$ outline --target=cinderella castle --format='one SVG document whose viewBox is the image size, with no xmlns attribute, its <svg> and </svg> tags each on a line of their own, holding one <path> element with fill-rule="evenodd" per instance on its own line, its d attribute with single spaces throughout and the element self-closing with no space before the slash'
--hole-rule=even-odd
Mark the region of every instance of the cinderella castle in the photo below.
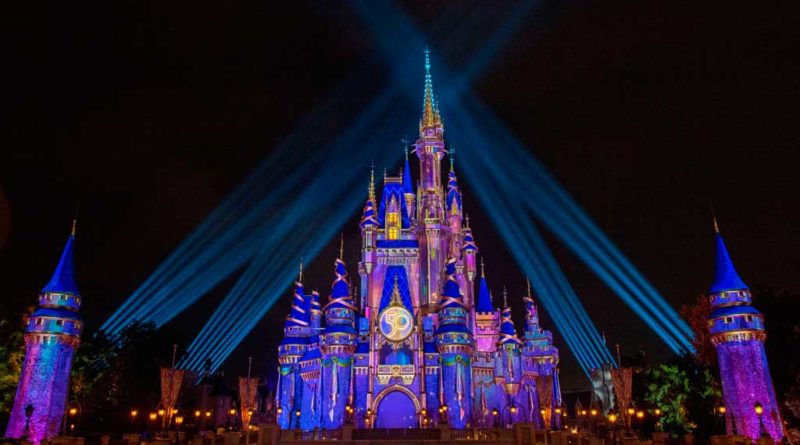
<svg viewBox="0 0 800 445">
<path fill-rule="evenodd" d="M 295 284 L 290 313 L 286 320 L 283 339 L 278 348 L 280 368 L 276 401 L 279 425 L 283 428 L 316 429 L 339 429 L 347 420 L 360 428 L 412 428 L 446 423 L 453 428 L 505 426 L 517 422 L 533 422 L 539 427 L 560 428 L 561 398 L 558 374 L 559 355 L 549 331 L 540 329 L 537 308 L 529 292 L 524 296 L 526 328 L 522 338 L 516 332 L 504 290 L 502 310 L 493 304 L 482 261 L 478 269 L 478 247 L 463 211 L 462 196 L 451 159 L 446 185 L 442 185 L 442 163 L 446 150 L 441 116 L 433 92 L 429 60 L 426 52 L 423 112 L 413 152 L 419 160 L 420 179 L 414 187 L 407 157 L 401 175 L 384 177 L 380 194 L 376 196 L 373 172 L 361 221 L 361 259 L 357 266 L 360 293 L 353 295 L 354 283 L 341 256 L 335 262 L 334 279 L 329 300 L 323 305 L 317 292 L 306 292 L 301 279 Z"/>
</svg>

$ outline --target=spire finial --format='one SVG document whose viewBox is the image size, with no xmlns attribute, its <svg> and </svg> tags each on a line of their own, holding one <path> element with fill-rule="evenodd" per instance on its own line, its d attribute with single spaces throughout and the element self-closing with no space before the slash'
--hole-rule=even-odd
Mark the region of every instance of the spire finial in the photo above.
<svg viewBox="0 0 800 445">
<path fill-rule="evenodd" d="M 342 232 L 340 235 L 340 240 L 339 259 L 343 260 L 344 240 L 343 234 Z"/>
<path fill-rule="evenodd" d="M 368 188 L 368 197 L 370 201 L 374 204 L 375 198 L 375 182 L 374 177 L 375 169 L 374 160 L 373 160 L 371 165 L 370 176 L 370 180 Z"/>
<path fill-rule="evenodd" d="M 708 199 L 708 203 L 710 211 L 712 218 L 713 226 L 715 234 L 719 234 L 720 232 L 716 215 L 710 196 Z"/>
<path fill-rule="evenodd" d="M 505 284 L 503 287 L 503 296 L 504 308 L 508 308 L 507 299 L 507 292 Z"/>
<path fill-rule="evenodd" d="M 448 149 L 450 165 L 450 171 L 453 172 L 454 170 L 454 164 L 455 148 L 453 147 L 451 147 L 449 151 Z"/>
<path fill-rule="evenodd" d="M 481 257 L 481 264 L 480 262 L 481 270 L 481 277 L 484 278 L 485 278 L 485 265 L 483 257 Z"/>
<path fill-rule="evenodd" d="M 531 297 L 531 286 L 529 278 L 526 275 L 527 292 L 527 296 L 530 297 Z"/>
<path fill-rule="evenodd" d="M 301 282 L 302 282 L 303 276 L 303 260 L 302 256 L 300 257 L 299 268 L 298 281 Z"/>
<path fill-rule="evenodd" d="M 73 220 L 70 236 L 75 239 L 76 233 L 77 219 L 77 215 Z"/>
<path fill-rule="evenodd" d="M 465 214 L 465 228 L 469 228 L 469 215 L 467 214 Z"/>
<path fill-rule="evenodd" d="M 405 156 L 405 160 L 408 161 L 408 148 L 409 142 L 406 137 L 405 134 L 404 136 L 401 140 L 401 144 L 403 145 L 404 154 Z"/>
<path fill-rule="evenodd" d="M 432 80 L 430 70 L 431 67 L 430 62 L 430 49 L 426 46 L 424 51 L 425 57 L 425 78 L 424 97 L 423 110 L 422 127 L 434 126 L 435 121 L 434 98 L 433 95 Z"/>
</svg>

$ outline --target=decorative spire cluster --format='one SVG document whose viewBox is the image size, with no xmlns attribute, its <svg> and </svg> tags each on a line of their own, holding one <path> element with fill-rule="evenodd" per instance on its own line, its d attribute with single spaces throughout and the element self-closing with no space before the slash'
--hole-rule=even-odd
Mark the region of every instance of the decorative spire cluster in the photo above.
<svg viewBox="0 0 800 445">
<path fill-rule="evenodd" d="M 420 129 L 429 128 L 442 125 L 441 118 L 439 113 L 438 104 L 433 92 L 430 58 L 430 51 L 426 46 L 425 51 L 425 81 L 423 107 L 423 115 L 420 124 Z"/>
</svg>

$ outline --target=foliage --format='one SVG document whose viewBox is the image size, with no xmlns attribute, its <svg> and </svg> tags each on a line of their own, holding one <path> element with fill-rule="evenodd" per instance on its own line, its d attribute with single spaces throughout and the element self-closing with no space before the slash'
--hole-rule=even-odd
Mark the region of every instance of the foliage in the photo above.
<svg viewBox="0 0 800 445">
<path fill-rule="evenodd" d="M 634 396 L 641 406 L 661 409 L 660 426 L 674 437 L 689 433 L 702 437 L 707 437 L 718 432 L 719 427 L 712 413 L 715 406 L 720 403 L 721 393 L 719 386 L 711 369 L 699 362 L 693 356 L 679 357 L 666 363 L 651 367 L 643 367 L 636 377 L 639 381 L 634 387 Z"/>
<path fill-rule="evenodd" d="M 0 424 L 5 424 L 12 408 L 15 395 L 24 358 L 25 347 L 23 334 L 25 317 L 17 313 L 4 313 L 0 319 L 0 335 L 4 340 L 0 345 Z"/>
<path fill-rule="evenodd" d="M 170 364 L 172 348 L 177 339 L 176 334 L 168 329 L 157 329 L 153 323 L 135 322 L 125 328 L 113 341 L 102 331 L 84 336 L 84 340 L 76 355 L 72 371 L 72 396 L 79 401 L 84 410 L 82 422 L 85 430 L 116 430 L 118 426 L 127 421 L 127 413 L 132 408 L 143 410 L 153 410 L 160 400 L 160 381 L 159 368 Z"/>
<path fill-rule="evenodd" d="M 708 320 L 712 311 L 711 303 L 708 297 L 704 295 L 700 295 L 693 305 L 683 305 L 679 311 L 681 316 L 689 325 L 693 331 L 694 335 L 692 343 L 697 352 L 696 357 L 703 365 L 711 367 L 715 372 L 718 368 L 718 359 L 716 349 L 712 343 L 710 333 L 708 329 Z"/>
</svg>

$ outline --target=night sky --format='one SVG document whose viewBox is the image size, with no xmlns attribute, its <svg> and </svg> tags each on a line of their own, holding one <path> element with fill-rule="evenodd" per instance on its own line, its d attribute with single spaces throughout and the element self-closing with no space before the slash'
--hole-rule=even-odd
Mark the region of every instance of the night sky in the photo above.
<svg viewBox="0 0 800 445">
<path fill-rule="evenodd" d="M 356 69 L 369 70 L 368 82 L 352 86 L 353 100 L 366 100 L 388 82 L 379 49 L 349 4 L 329 2 L 281 2 L 280 9 L 266 1 L 210 5 L 193 2 L 133 2 L 37 5 L 3 14 L 3 127 L 0 154 L 0 275 L 0 293 L 7 308 L 32 304 L 54 268 L 79 200 L 81 205 L 75 266 L 89 330 L 96 328 L 265 155 Z M 540 2 L 474 86 L 479 97 L 524 141 L 663 295 L 676 306 L 690 302 L 707 289 L 713 274 L 713 245 L 708 199 L 712 200 L 737 268 L 747 284 L 800 291 L 800 211 L 797 174 L 800 145 L 800 6 L 795 2 L 648 2 L 628 1 Z M 401 3 L 426 32 L 433 51 L 455 30 L 467 36 L 463 45 L 450 45 L 434 55 L 453 66 L 463 66 L 478 42 L 502 25 L 512 2 Z M 652 356 L 667 357 L 667 350 L 597 278 L 563 247 L 551 239 L 556 256 L 611 347 L 618 342 L 627 353 L 644 347 Z M 513 297 L 523 294 L 524 280 L 470 189 L 470 177 L 459 178 L 495 296 L 505 283 Z M 225 368 L 238 373 L 253 354 L 261 372 L 274 369 L 276 341 L 289 304 L 289 282 L 285 297 L 237 350 Z M 189 340 L 230 286 L 231 279 L 174 322 Z M 307 284 L 328 294 L 337 242 L 333 242 L 309 267 Z M 565 390 L 587 383 L 559 337 Z M 356 272 L 358 234 L 355 215 L 344 231 L 351 274 Z M 406 122 L 412 139 L 419 114 L 397 115 Z M 447 82 L 433 68 L 434 84 Z M 419 83 L 422 97 L 422 59 L 420 50 Z M 521 328 L 521 302 L 515 316 Z M 370 159 L 351 159 L 361 167 Z"/>
</svg>

